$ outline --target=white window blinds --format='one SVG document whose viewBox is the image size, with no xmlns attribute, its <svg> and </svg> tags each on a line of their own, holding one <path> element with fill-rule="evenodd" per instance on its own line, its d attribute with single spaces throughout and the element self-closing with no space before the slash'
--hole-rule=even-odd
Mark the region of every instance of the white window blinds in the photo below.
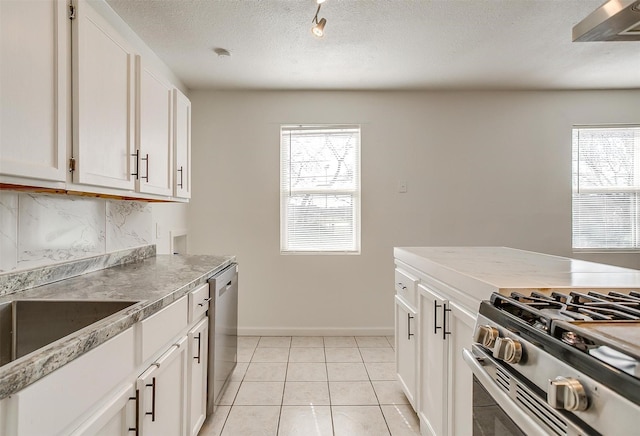
<svg viewBox="0 0 640 436">
<path fill-rule="evenodd" d="M 579 250 L 640 250 L 640 126 L 610 126 L 573 128 L 573 248 Z"/>
<path fill-rule="evenodd" d="M 360 126 L 281 126 L 281 253 L 360 253 Z"/>
</svg>

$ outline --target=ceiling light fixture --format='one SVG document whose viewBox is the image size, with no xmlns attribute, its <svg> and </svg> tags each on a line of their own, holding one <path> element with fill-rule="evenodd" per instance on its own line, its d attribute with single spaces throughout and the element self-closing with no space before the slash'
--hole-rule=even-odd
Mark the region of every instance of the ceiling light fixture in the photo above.
<svg viewBox="0 0 640 436">
<path fill-rule="evenodd" d="M 326 19 L 322 18 L 318 21 L 318 15 L 320 11 L 322 4 L 327 0 L 316 0 L 318 7 L 315 15 L 311 23 L 315 23 L 311 30 L 313 34 L 317 37 L 322 38 L 324 35 L 324 28 L 326 24 Z"/>
<path fill-rule="evenodd" d="M 231 52 L 229 50 L 219 47 L 213 49 L 214 53 L 215 53 L 219 56 L 217 57 L 229 57 L 231 56 Z"/>
</svg>

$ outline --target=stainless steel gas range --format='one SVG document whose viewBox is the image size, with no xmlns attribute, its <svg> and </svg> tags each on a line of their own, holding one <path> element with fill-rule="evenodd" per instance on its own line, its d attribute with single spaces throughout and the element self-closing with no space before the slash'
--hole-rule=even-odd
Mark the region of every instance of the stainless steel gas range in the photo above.
<svg viewBox="0 0 640 436">
<path fill-rule="evenodd" d="M 480 305 L 472 349 L 463 351 L 463 357 L 474 373 L 473 435 L 623 435 L 640 434 L 640 422 L 637 418 L 640 411 L 640 291 L 600 291 L 542 290 L 540 291 L 514 292 L 507 296 L 495 293 Z"/>
</svg>

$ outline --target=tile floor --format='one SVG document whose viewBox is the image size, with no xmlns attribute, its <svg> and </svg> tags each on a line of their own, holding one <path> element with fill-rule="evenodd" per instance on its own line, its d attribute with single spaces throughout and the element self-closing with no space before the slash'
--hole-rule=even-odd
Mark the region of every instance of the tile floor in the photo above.
<svg viewBox="0 0 640 436">
<path fill-rule="evenodd" d="M 370 436 L 385 435 L 400 436 L 420 434 L 418 420 L 396 380 L 393 344 L 393 337 L 245 337 L 239 337 L 238 364 L 217 411 L 203 426 L 199 436 L 251 436 L 255 435 L 284 436 Z"/>
</svg>

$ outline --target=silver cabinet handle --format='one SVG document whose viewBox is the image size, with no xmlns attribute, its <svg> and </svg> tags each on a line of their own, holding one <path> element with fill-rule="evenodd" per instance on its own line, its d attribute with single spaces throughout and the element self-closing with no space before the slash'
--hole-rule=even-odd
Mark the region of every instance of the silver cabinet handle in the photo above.
<svg viewBox="0 0 640 436">
<path fill-rule="evenodd" d="M 202 301 L 202 303 L 198 303 L 198 306 L 202 307 L 203 306 L 210 301 L 211 301 L 212 298 L 210 297 L 207 298 Z"/>
<path fill-rule="evenodd" d="M 135 172 L 130 174 L 133 176 L 136 176 L 136 179 L 139 179 L 139 150 L 136 150 L 136 152 L 131 154 L 131 156 L 135 156 L 136 160 L 135 161 Z"/>
<path fill-rule="evenodd" d="M 415 335 L 414 334 L 410 332 L 411 323 L 411 319 L 415 318 L 409 314 L 411 313 L 407 313 L 408 319 L 407 318 L 408 336 L 408 340 L 411 340 L 411 336 Z"/>
<path fill-rule="evenodd" d="M 182 166 L 177 170 L 180 174 L 180 182 L 178 183 L 178 187 L 181 188 L 183 188 L 183 166 Z"/>
<path fill-rule="evenodd" d="M 198 333 L 198 335 L 194 337 L 195 338 L 193 339 L 198 341 L 198 352 L 197 356 L 194 356 L 194 359 L 196 359 L 198 364 L 202 363 L 201 362 L 201 333 Z"/>
<path fill-rule="evenodd" d="M 434 300 L 434 334 L 437 334 L 437 330 L 441 328 L 443 328 L 438 326 L 437 325 L 437 309 L 442 306 L 438 304 L 437 305 L 437 300 Z"/>
<path fill-rule="evenodd" d="M 398 282 L 397 284 L 404 290 L 408 288 L 405 285 L 404 286 L 402 282 Z"/>
<path fill-rule="evenodd" d="M 447 312 L 451 312 L 451 309 L 448 309 L 446 303 L 444 303 L 443 306 L 443 340 L 447 340 L 447 335 L 449 335 L 452 333 L 449 331 L 447 331 L 446 326 L 447 316 Z"/>
<path fill-rule="evenodd" d="M 142 176 L 139 178 L 144 178 L 147 183 L 149 182 L 149 171 L 150 165 L 149 154 L 147 153 L 144 158 L 140 158 L 140 160 L 142 160 L 146 161 L 147 165 L 147 169 L 146 176 Z"/>
</svg>

